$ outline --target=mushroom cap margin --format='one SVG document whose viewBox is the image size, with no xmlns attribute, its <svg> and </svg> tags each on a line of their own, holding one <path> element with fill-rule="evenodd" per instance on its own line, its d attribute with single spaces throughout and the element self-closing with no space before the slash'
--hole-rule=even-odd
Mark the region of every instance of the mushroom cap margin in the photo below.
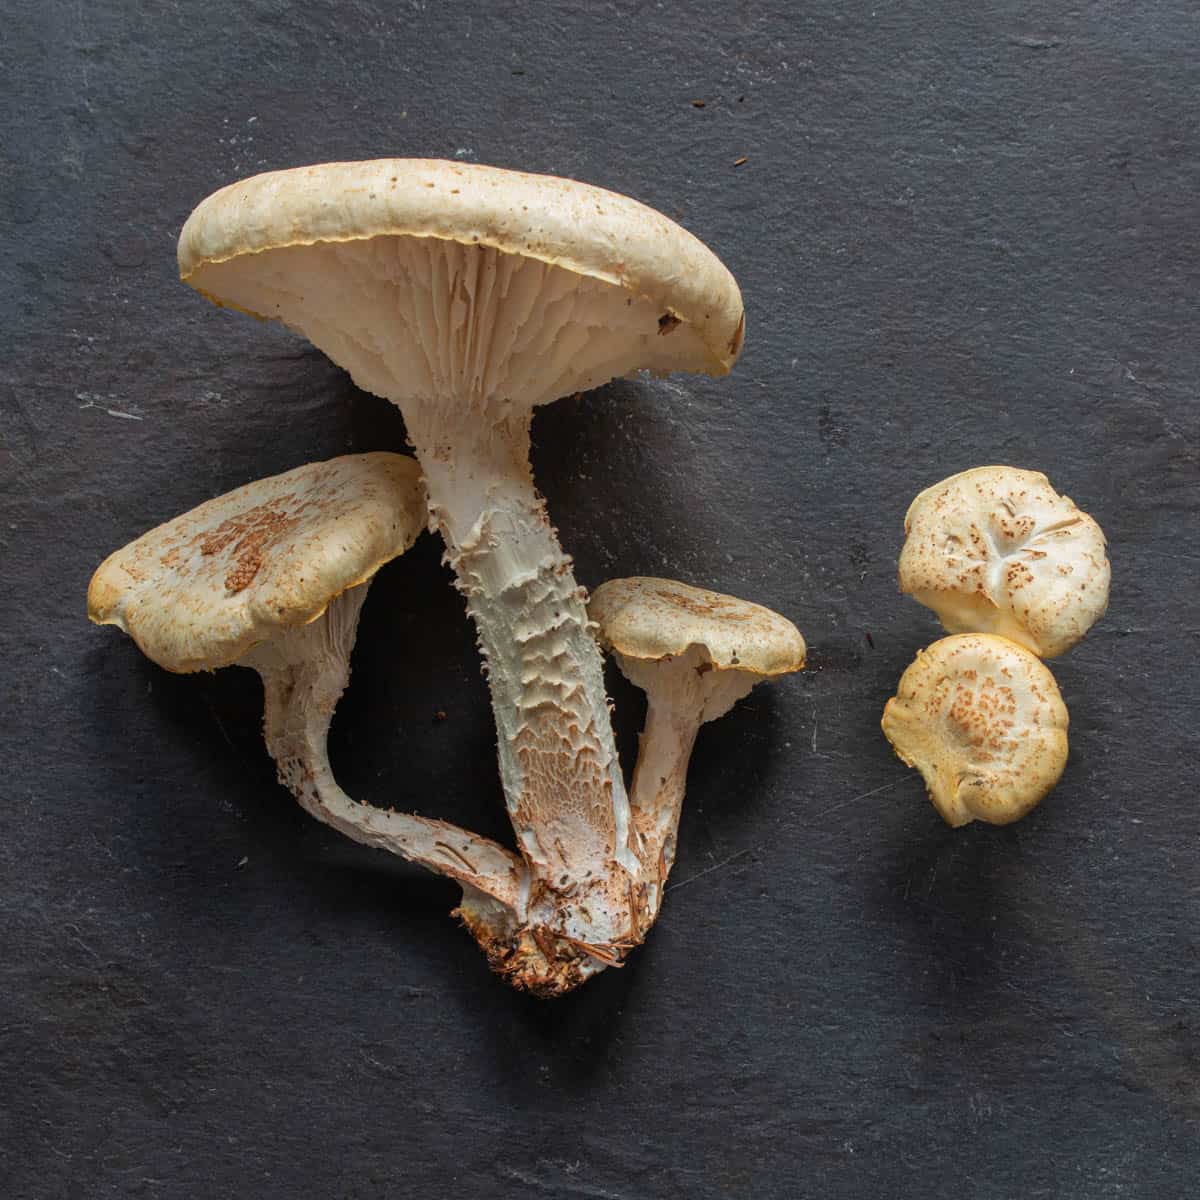
<svg viewBox="0 0 1200 1200">
<path fill-rule="evenodd" d="M 362 240 L 380 236 L 429 237 L 491 247 L 561 267 L 639 294 L 697 331 L 709 357 L 706 363 L 681 364 L 678 369 L 724 375 L 734 366 L 744 340 L 744 311 L 740 291 L 731 273 L 703 242 L 661 213 L 629 197 L 578 181 L 482 165 L 441 160 L 389 159 L 319 164 L 259 174 L 228 185 L 203 200 L 190 215 L 179 236 L 178 261 L 181 278 L 219 305 L 226 302 L 205 288 L 204 268 L 246 255 L 293 246 Z"/>
<path fill-rule="evenodd" d="M 763 606 L 731 596 L 671 580 L 651 577 L 633 577 L 606 581 L 595 590 L 588 604 L 589 617 L 598 626 L 602 646 L 633 660 L 655 661 L 681 655 L 694 645 L 703 649 L 713 670 L 739 671 L 765 678 L 797 671 L 805 665 L 806 649 L 804 639 L 796 627 L 783 616 Z"/>
</svg>

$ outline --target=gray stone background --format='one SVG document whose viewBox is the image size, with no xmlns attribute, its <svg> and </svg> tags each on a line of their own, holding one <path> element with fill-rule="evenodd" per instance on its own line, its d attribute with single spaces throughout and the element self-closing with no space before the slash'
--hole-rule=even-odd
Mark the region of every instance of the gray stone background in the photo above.
<svg viewBox="0 0 1200 1200">
<path fill-rule="evenodd" d="M 0 746 L 0 1192 L 6 1197 L 961 1197 L 1192 1197 L 1200 1122 L 1196 655 L 1200 7 L 1187 2 L 661 3 L 107 2 L 8 0 L 0 40 L 0 606 Z M 172 678 L 144 661 L 129 640 L 84 621 L 84 588 L 99 559 L 148 527 L 220 491 L 313 458 L 404 444 L 400 417 L 289 333 L 211 308 L 175 279 L 174 238 L 192 206 L 217 186 L 265 168 L 388 154 L 453 157 L 573 176 L 635 195 L 688 225 L 729 263 L 747 298 L 747 351 L 730 379 L 619 383 L 544 411 L 535 424 L 535 471 L 584 583 L 632 573 L 666 574 L 759 600 L 794 618 L 810 640 L 811 670 L 755 694 L 699 738 L 672 892 L 654 934 L 629 964 L 553 1005 L 509 993 L 449 916 L 454 888 L 347 842 L 305 817 L 277 785 L 260 741 L 258 681 L 248 672 Z M 952 471 L 996 460 L 1044 470 L 1108 530 L 1115 578 L 1109 615 L 1054 669 L 1071 712 L 1071 761 L 1058 791 L 1019 826 L 948 831 L 878 732 L 880 708 L 935 621 L 895 587 L 902 514 L 915 491 Z M 348 791 L 505 835 L 485 690 L 462 605 L 429 537 L 376 580 L 331 752 Z M 613 678 L 623 749 L 633 754 L 641 696 Z"/>
</svg>

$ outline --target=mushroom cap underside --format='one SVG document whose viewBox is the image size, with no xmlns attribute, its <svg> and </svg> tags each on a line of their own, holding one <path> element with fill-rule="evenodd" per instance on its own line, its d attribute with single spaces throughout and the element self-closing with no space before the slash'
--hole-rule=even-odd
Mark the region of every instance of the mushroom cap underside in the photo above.
<svg viewBox="0 0 1200 1200">
<path fill-rule="evenodd" d="M 709 666 L 718 671 L 739 671 L 763 677 L 789 673 L 803 668 L 806 654 L 805 640 L 795 626 L 783 616 L 758 604 L 676 581 L 649 577 L 609 580 L 596 589 L 588 604 L 589 618 L 598 625 L 602 645 L 630 659 L 654 661 L 679 656 L 695 646 L 701 649 Z"/>
<path fill-rule="evenodd" d="M 319 617 L 338 594 L 370 578 L 384 563 L 404 552 L 422 531 L 427 517 L 419 466 L 408 456 L 378 452 L 314 462 L 244 486 L 209 501 L 153 529 L 108 557 L 94 573 L 88 591 L 88 615 L 93 622 L 120 626 L 154 662 L 175 673 L 216 668 L 236 662 L 252 646 Z"/>
<path fill-rule="evenodd" d="M 420 159 L 382 159 L 317 165 L 255 175 L 213 193 L 194 210 L 181 232 L 178 249 L 180 277 L 216 302 L 284 321 L 302 332 L 354 374 L 360 385 L 384 395 L 380 374 L 343 340 L 356 339 L 375 354 L 389 331 L 384 328 L 326 330 L 331 314 L 319 310 L 335 276 L 349 277 L 347 284 L 372 286 L 379 271 L 397 272 L 384 249 L 347 251 L 354 242 L 451 243 L 470 251 L 489 250 L 592 282 L 585 325 L 619 327 L 623 346 L 601 364 L 609 379 L 641 368 L 726 374 L 741 351 L 744 309 L 736 281 L 718 258 L 701 241 L 662 214 L 630 198 L 576 181 L 473 164 Z M 412 268 L 422 275 L 447 274 L 444 311 L 436 315 L 443 338 L 464 291 L 453 284 L 471 269 L 452 256 L 442 264 L 426 245 L 431 264 Z M 375 308 L 411 305 L 415 288 L 404 285 L 373 298 Z M 595 383 L 591 375 L 564 381 L 565 390 L 538 403 Z M 354 311 L 337 319 L 359 325 L 372 319 Z M 390 386 L 406 386 L 406 372 L 395 371 Z M 619 314 L 614 301 L 636 311 Z M 595 298 L 601 292 L 614 293 L 601 304 Z"/>
<path fill-rule="evenodd" d="M 944 638 L 919 652 L 900 680 L 897 693 L 886 705 L 881 727 L 902 761 L 922 771 L 933 804 L 949 825 L 959 826 L 977 818 L 997 825 L 1015 821 L 1035 807 L 1057 782 L 1066 763 L 1068 714 L 1052 674 L 1036 656 L 1007 638 L 984 634 L 964 634 Z"/>
<path fill-rule="evenodd" d="M 1103 534 L 1096 521 L 1056 491 L 1043 473 L 1004 466 L 986 466 L 956 474 L 924 490 L 915 498 L 905 517 L 906 540 L 899 561 L 900 589 L 935 611 L 948 632 L 990 632 L 1009 637 L 1043 657 L 1055 657 L 1080 640 L 1107 607 L 1110 573 Z"/>
</svg>

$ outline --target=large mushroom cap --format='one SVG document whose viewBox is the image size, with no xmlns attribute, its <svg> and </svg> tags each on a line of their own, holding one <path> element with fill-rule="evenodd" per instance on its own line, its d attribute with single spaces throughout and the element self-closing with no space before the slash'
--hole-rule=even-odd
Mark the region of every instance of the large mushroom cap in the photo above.
<svg viewBox="0 0 1200 1200">
<path fill-rule="evenodd" d="M 175 673 L 214 669 L 236 662 L 251 647 L 274 636 L 279 630 L 304 625 L 320 616 L 334 597 L 369 578 L 386 562 L 405 551 L 425 527 L 426 511 L 418 464 L 407 456 L 377 452 L 313 463 L 242 486 L 157 527 L 108 557 L 95 572 L 88 590 L 88 615 L 93 622 L 120 626 L 154 662 Z"/>
<path fill-rule="evenodd" d="M 1035 807 L 1057 782 L 1066 763 L 1068 714 L 1052 674 L 1038 658 L 1007 638 L 983 634 L 966 634 L 943 638 L 920 652 L 900 680 L 898 692 L 886 705 L 881 727 L 902 761 L 921 770 L 933 803 L 948 824 L 958 827 L 977 818 L 996 825 L 1015 821 Z"/>
<path fill-rule="evenodd" d="M 181 277 L 214 301 L 287 322 L 350 371 L 360 387 L 392 399 L 476 390 L 542 403 L 641 368 L 725 374 L 741 350 L 743 323 L 741 293 L 727 269 L 700 241 L 660 213 L 624 196 L 575 181 L 478 165 L 431 160 L 386 159 L 295 168 L 251 177 L 212 194 L 195 209 L 181 232 L 178 253 Z"/>
<path fill-rule="evenodd" d="M 755 603 L 670 580 L 647 577 L 610 580 L 597 588 L 588 605 L 589 616 L 599 627 L 602 645 L 631 660 L 655 661 L 680 656 L 693 647 L 700 649 L 703 661 L 715 671 L 737 671 L 765 678 L 802 669 L 806 654 L 805 640 L 793 624 L 781 615 Z"/>
<path fill-rule="evenodd" d="M 919 493 L 905 516 L 906 541 L 899 560 L 900 589 L 935 611 L 948 632 L 989 632 L 1009 637 L 1044 657 L 1055 657 L 1080 640 L 1107 607 L 1110 571 L 1100 526 L 1065 496 L 1058 495 L 1044 474 L 1003 465 L 975 468 L 950 477 Z"/>
</svg>

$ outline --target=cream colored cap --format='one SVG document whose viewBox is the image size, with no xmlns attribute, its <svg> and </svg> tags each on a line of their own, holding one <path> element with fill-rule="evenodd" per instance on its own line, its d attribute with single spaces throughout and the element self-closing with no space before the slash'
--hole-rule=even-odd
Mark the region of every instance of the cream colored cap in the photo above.
<svg viewBox="0 0 1200 1200">
<path fill-rule="evenodd" d="M 961 472 L 923 491 L 912 503 L 905 518 L 906 541 L 899 560 L 900 589 L 935 611 L 948 632 L 989 632 L 1008 637 L 1044 657 L 1056 657 L 1080 640 L 1107 607 L 1110 573 L 1103 534 L 1098 524 L 1066 497 L 1057 494 L 1044 474 L 1005 466 L 987 466 Z"/>
<path fill-rule="evenodd" d="M 736 671 L 765 678 L 802 669 L 806 653 L 805 641 L 795 626 L 783 616 L 755 603 L 670 580 L 646 577 L 610 580 L 597 588 L 588 605 L 589 618 L 599 626 L 601 645 L 629 659 L 655 661 L 682 655 L 692 647 L 700 647 L 707 662 L 717 671 Z"/>
<path fill-rule="evenodd" d="M 88 590 L 88 616 L 98 624 L 114 624 L 129 634 L 149 659 L 174 672 L 214 669 L 236 662 L 251 647 L 272 637 L 281 629 L 303 625 L 319 617 L 338 594 L 369 579 L 383 564 L 405 551 L 425 527 L 427 516 L 420 470 L 414 458 L 379 451 L 313 463 L 249 484 L 214 499 L 154 529 L 108 557 L 95 572 Z"/>
<path fill-rule="evenodd" d="M 258 175 L 223 188 L 197 206 L 182 230 L 177 251 L 181 278 L 216 302 L 287 322 L 352 372 L 358 385 L 397 401 L 405 389 L 429 386 L 420 373 L 428 366 L 432 385 L 536 388 L 523 372 L 507 373 L 492 358 L 530 357 L 540 364 L 550 394 L 536 393 L 530 403 L 539 403 L 641 368 L 726 374 L 741 351 L 744 307 L 733 276 L 702 242 L 660 213 L 630 198 L 577 181 L 465 163 L 410 158 L 315 165 Z M 464 330 L 459 359 L 468 358 L 471 370 L 435 361 L 458 326 Z M 464 258 L 480 246 L 539 267 L 522 275 L 509 263 Z M 422 344 L 420 351 L 397 358 L 396 341 L 409 336 Z M 566 276 L 592 281 L 592 290 L 572 291 Z M 438 244 L 454 248 L 438 256 L 431 251 Z"/>
<path fill-rule="evenodd" d="M 934 805 L 948 824 L 956 827 L 977 819 L 997 825 L 1017 820 L 1036 806 L 1058 781 L 1066 762 L 1068 714 L 1052 674 L 1038 658 L 1009 639 L 985 634 L 965 634 L 943 638 L 920 652 L 900 680 L 898 692 L 885 706 L 881 727 L 901 759 L 921 772 Z"/>
</svg>

